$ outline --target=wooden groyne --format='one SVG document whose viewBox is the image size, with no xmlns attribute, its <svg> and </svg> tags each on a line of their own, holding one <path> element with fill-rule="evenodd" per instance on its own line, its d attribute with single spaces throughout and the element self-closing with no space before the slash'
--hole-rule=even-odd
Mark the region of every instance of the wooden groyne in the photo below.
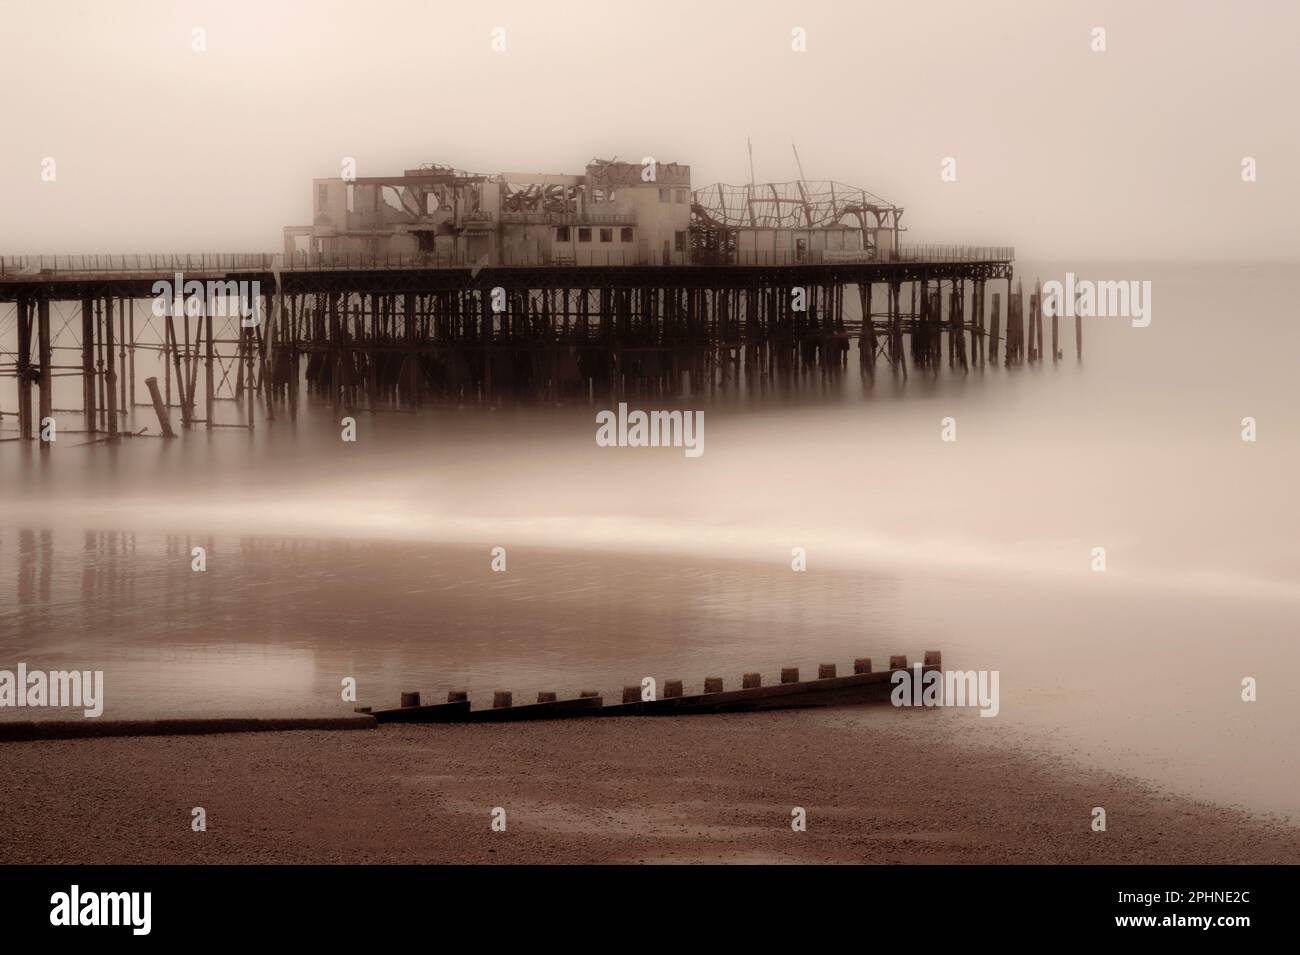
<svg viewBox="0 0 1300 955">
<path fill-rule="evenodd" d="M 641 684 L 625 686 L 621 702 L 607 704 L 596 691 L 585 691 L 575 698 L 560 700 L 555 692 L 539 692 L 537 702 L 515 705 L 510 691 L 495 691 L 492 708 L 472 709 L 465 690 L 451 690 L 445 703 L 421 705 L 419 692 L 402 692 L 402 706 L 389 709 L 358 708 L 358 712 L 371 715 L 380 723 L 471 723 L 624 716 L 667 716 L 847 705 L 888 701 L 892 692 L 894 672 L 910 670 L 906 656 L 891 656 L 887 670 L 874 671 L 869 657 L 855 660 L 852 674 L 838 675 L 835 664 L 821 664 L 816 680 L 801 680 L 798 668 L 783 668 L 780 683 L 763 686 L 759 673 L 745 673 L 740 689 L 726 690 L 722 677 L 706 677 L 703 693 L 684 695 L 682 680 L 667 680 L 662 698 L 644 699 Z M 923 657 L 922 673 L 941 669 L 941 653 L 928 650 Z"/>
<path fill-rule="evenodd" d="M 116 441 L 135 408 L 166 435 L 175 410 L 181 429 L 255 426 L 259 417 L 294 416 L 303 388 L 342 410 L 390 410 L 436 403 L 600 401 L 752 394 L 841 375 L 855 346 L 862 375 L 873 375 L 882 362 L 892 373 L 978 368 L 1002 356 L 1007 366 L 1043 360 L 1042 323 L 1034 295 L 1027 330 L 1020 290 L 1013 291 L 1013 249 L 946 248 L 899 254 L 887 261 L 755 265 L 551 266 L 478 268 L 459 263 L 365 263 L 285 267 L 273 256 L 177 256 L 82 262 L 34 260 L 0 270 L 0 301 L 12 309 L 16 346 L 0 365 L 0 375 L 16 381 L 16 416 L 20 438 L 38 439 L 44 419 L 61 411 L 82 415 L 85 430 Z M 190 283 L 247 290 L 254 320 L 213 308 L 210 292 L 185 296 Z M 53 381 L 60 376 L 80 379 L 80 408 L 53 408 Z M 161 302 L 154 286 L 175 284 L 183 276 L 182 292 Z M 236 414 L 220 415 L 216 405 L 240 401 Z"/>
<path fill-rule="evenodd" d="M 363 714 L 354 716 L 310 718 L 185 718 L 146 720 L 91 719 L 72 720 L 0 721 L 0 742 L 19 742 L 120 737 L 208 735 L 218 734 L 261 732 L 361 730 L 374 728 L 377 721 Z"/>
<path fill-rule="evenodd" d="M 422 704 L 420 692 L 402 692 L 399 707 L 376 710 L 359 706 L 354 716 L 309 718 L 188 718 L 141 720 L 93 719 L 0 722 L 0 743 L 120 737 L 173 736 L 258 732 L 364 730 L 385 723 L 489 723 L 603 717 L 696 715 L 888 702 L 893 688 L 893 673 L 910 670 L 906 656 L 891 656 L 887 670 L 875 671 L 869 658 L 855 659 L 852 674 L 839 675 L 835 664 L 821 664 L 816 680 L 801 680 L 798 668 L 782 668 L 780 682 L 764 686 L 758 673 L 745 673 L 740 689 L 726 690 L 722 677 L 706 677 L 702 693 L 685 695 L 682 680 L 666 680 L 662 698 L 644 699 L 641 684 L 625 686 L 621 702 L 608 704 L 597 691 L 582 691 L 577 698 L 560 699 L 555 692 L 539 692 L 535 702 L 515 704 L 511 691 L 495 691 L 492 707 L 474 709 L 465 690 L 448 691 L 446 703 Z M 938 651 L 925 652 L 922 673 L 941 669 L 941 656 Z"/>
</svg>

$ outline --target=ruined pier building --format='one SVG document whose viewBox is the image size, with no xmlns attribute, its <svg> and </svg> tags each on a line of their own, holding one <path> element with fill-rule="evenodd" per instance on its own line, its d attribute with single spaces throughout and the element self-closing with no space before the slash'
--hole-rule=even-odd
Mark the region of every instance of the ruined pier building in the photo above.
<svg viewBox="0 0 1300 955">
<path fill-rule="evenodd" d="M 825 262 L 888 261 L 899 245 L 901 209 L 860 188 L 829 181 L 802 181 L 735 186 L 718 183 L 693 191 L 689 166 L 677 163 L 595 161 L 580 175 L 536 173 L 473 174 L 434 164 L 406 171 L 402 176 L 313 180 L 313 224 L 284 229 L 284 253 L 289 260 L 307 263 L 356 260 L 463 262 L 486 266 L 563 265 L 813 264 Z"/>
</svg>

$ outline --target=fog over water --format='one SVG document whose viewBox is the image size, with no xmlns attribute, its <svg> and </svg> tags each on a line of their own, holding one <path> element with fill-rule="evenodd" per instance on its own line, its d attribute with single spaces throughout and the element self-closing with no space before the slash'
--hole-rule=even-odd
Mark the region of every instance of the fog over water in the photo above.
<svg viewBox="0 0 1300 955">
<path fill-rule="evenodd" d="M 359 441 L 345 445 L 329 405 L 304 404 L 296 421 L 258 422 L 255 432 L 196 430 L 171 443 L 141 437 L 109 448 L 66 433 L 46 456 L 17 442 L 0 443 L 0 660 L 106 670 L 108 716 L 249 712 L 340 712 L 339 679 L 356 675 L 363 704 L 393 705 L 399 690 L 469 688 L 476 699 L 504 687 L 526 700 L 537 689 L 616 691 L 646 675 L 688 681 L 758 669 L 773 680 L 779 667 L 942 649 L 948 667 L 1001 670 L 1001 718 L 959 724 L 982 739 L 1022 738 L 1211 798 L 1300 815 L 1290 737 L 1300 712 L 1292 687 L 1300 672 L 1294 633 L 1300 604 L 1299 520 L 1290 496 L 1300 452 L 1289 363 L 1300 342 L 1287 310 L 1296 267 L 1196 268 L 1131 264 L 1074 266 L 1079 274 L 1152 280 L 1153 322 L 1142 330 L 1119 318 L 1085 320 L 1083 364 L 1073 360 L 1073 327 L 1061 327 L 1065 361 L 1035 367 L 912 374 L 904 386 L 881 364 L 873 380 L 859 377 L 855 354 L 842 381 L 812 382 L 799 394 L 705 403 L 705 453 L 596 446 L 594 406 L 469 408 L 358 415 Z M 1019 275 L 1063 278 L 1064 263 L 1021 264 Z M 1240 703 L 1242 677 L 1259 680 L 1259 703 Z M 191 546 L 208 547 L 208 571 L 190 571 Z M 490 571 L 490 547 L 507 547 L 508 572 Z M 790 571 L 791 547 L 807 549 L 808 572 Z M 1259 441 L 1241 441 L 1242 417 L 1257 418 Z M 956 417 L 958 441 L 940 441 L 940 420 Z M 1107 548 L 1106 573 L 1089 569 L 1095 546 Z"/>
</svg>

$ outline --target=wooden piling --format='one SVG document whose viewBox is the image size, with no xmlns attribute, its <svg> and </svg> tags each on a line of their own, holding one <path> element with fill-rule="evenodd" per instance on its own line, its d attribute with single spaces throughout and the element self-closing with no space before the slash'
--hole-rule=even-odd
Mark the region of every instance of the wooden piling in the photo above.
<svg viewBox="0 0 1300 955">
<path fill-rule="evenodd" d="M 87 431 L 93 434 L 96 430 L 95 387 L 94 348 L 95 329 L 93 303 L 90 298 L 82 298 L 81 303 L 81 328 L 82 378 L 84 426 Z"/>
<path fill-rule="evenodd" d="M 18 397 L 18 415 L 20 436 L 26 439 L 32 439 L 31 370 L 30 366 L 31 346 L 32 314 L 30 303 L 26 300 L 20 300 L 17 304 L 17 342 L 16 373 Z"/>
<path fill-rule="evenodd" d="M 274 409 L 274 378 L 271 372 L 272 366 L 272 354 L 276 338 L 277 317 L 275 304 L 282 297 L 271 293 L 261 296 L 264 302 L 260 324 L 255 328 L 259 335 L 261 350 L 261 359 L 259 373 L 260 386 L 267 420 L 272 422 L 275 418 Z"/>
<path fill-rule="evenodd" d="M 860 365 L 868 369 L 869 373 L 874 374 L 874 369 L 877 341 L 874 325 L 871 314 L 872 287 L 870 282 L 862 282 L 858 285 L 862 318 L 862 331 L 859 337 Z"/>
<path fill-rule="evenodd" d="M 206 319 L 200 319 L 206 324 L 205 348 L 205 428 L 211 430 L 214 426 L 216 414 L 215 409 L 214 345 L 213 340 L 213 318 L 209 310 L 205 310 Z"/>
<path fill-rule="evenodd" d="M 1038 319 L 1040 300 L 1036 293 L 1031 293 L 1029 300 L 1029 321 L 1028 361 L 1032 363 L 1041 360 L 1042 343 L 1040 338 L 1041 326 Z"/>
<path fill-rule="evenodd" d="M 107 403 L 105 397 L 104 329 L 103 320 L 103 300 L 97 297 L 95 301 L 95 322 L 97 333 L 95 341 L 96 345 L 96 382 L 97 396 L 96 407 L 102 429 L 107 431 Z"/>
<path fill-rule="evenodd" d="M 1058 332 L 1059 314 L 1061 306 L 1058 299 L 1051 320 L 1051 350 L 1053 363 L 1057 362 L 1060 357 L 1060 352 L 1058 346 Z"/>
<path fill-rule="evenodd" d="M 1034 296 L 1035 300 L 1035 307 L 1034 311 L 1037 328 L 1038 359 L 1042 362 L 1043 358 L 1042 352 L 1045 348 L 1042 307 L 1043 298 L 1042 293 L 1041 280 L 1036 279 Z"/>
<path fill-rule="evenodd" d="M 37 304 L 38 327 L 39 381 L 39 419 L 37 423 L 41 449 L 47 451 L 50 447 L 49 441 L 45 439 L 47 420 L 52 416 L 52 380 L 51 357 L 52 345 L 50 336 L 49 303 L 48 299 L 40 298 Z"/>
<path fill-rule="evenodd" d="M 1008 293 L 1008 314 L 1007 331 L 1008 335 L 1005 360 L 1006 366 L 1019 365 L 1024 363 L 1025 333 L 1023 307 L 1023 291 L 1018 287 L 1016 291 Z"/>
<path fill-rule="evenodd" d="M 246 376 L 247 400 L 247 426 L 251 432 L 255 427 L 256 395 L 255 375 L 256 363 L 254 329 L 242 329 L 242 318 L 237 321 L 245 340 L 245 360 L 247 364 Z"/>
<path fill-rule="evenodd" d="M 129 319 L 128 339 L 129 343 L 129 383 L 130 407 L 134 407 L 136 399 L 136 387 L 135 364 L 136 341 L 134 319 L 134 299 L 127 299 L 130 304 L 128 313 Z"/>
<path fill-rule="evenodd" d="M 107 400 L 107 427 L 110 440 L 117 440 L 119 428 L 117 398 L 117 377 L 114 353 L 114 342 L 112 297 L 107 295 L 104 299 L 104 327 L 105 333 L 104 344 L 106 360 L 105 373 L 105 392 Z"/>
<path fill-rule="evenodd" d="M 172 438 L 176 437 L 171 425 L 168 412 L 160 393 L 156 377 L 147 377 L 144 382 L 151 398 L 163 437 Z"/>
<path fill-rule="evenodd" d="M 120 390 L 118 408 L 126 415 L 130 414 L 131 404 L 126 391 L 128 378 L 127 355 L 127 305 L 128 299 L 120 298 L 118 304 L 118 337 L 119 347 L 118 352 L 119 386 Z"/>
<path fill-rule="evenodd" d="M 1001 331 L 1000 312 L 1001 302 L 999 293 L 994 292 L 992 298 L 991 334 L 989 345 L 990 358 L 995 367 L 998 359 Z"/>
<path fill-rule="evenodd" d="M 172 359 L 172 363 L 175 373 L 178 401 L 181 413 L 182 427 L 187 430 L 191 427 L 190 411 L 192 404 L 186 396 L 185 377 L 182 369 L 181 356 L 175 329 L 174 316 L 168 312 L 164 327 L 164 333 Z M 184 311 L 182 307 L 181 316 L 182 322 L 187 322 Z"/>
</svg>

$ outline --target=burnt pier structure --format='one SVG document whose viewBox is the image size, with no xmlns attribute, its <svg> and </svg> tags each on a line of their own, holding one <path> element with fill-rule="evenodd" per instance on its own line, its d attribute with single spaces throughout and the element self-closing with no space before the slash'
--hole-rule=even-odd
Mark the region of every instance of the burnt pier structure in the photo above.
<svg viewBox="0 0 1300 955">
<path fill-rule="evenodd" d="M 133 408 L 154 409 L 165 434 L 176 411 L 180 428 L 255 427 L 258 417 L 293 416 L 303 388 L 345 410 L 412 408 L 427 404 L 703 399 L 731 392 L 759 394 L 811 376 L 835 377 L 848 369 L 853 351 L 862 375 L 913 373 L 1060 359 L 1056 319 L 1046 345 L 1039 295 L 1014 288 L 1011 248 L 903 247 L 884 261 L 758 261 L 721 264 L 482 266 L 427 257 L 314 261 L 271 254 L 5 258 L 0 261 L 0 376 L 10 379 L 14 405 L 0 397 L 0 415 L 17 421 L 17 436 L 46 443 L 41 425 L 56 413 L 82 415 L 85 431 L 113 440 Z M 214 302 L 208 289 L 244 294 L 255 318 Z M 55 380 L 79 378 L 80 407 L 69 407 L 65 388 L 56 407 Z M 218 401 L 241 401 L 239 415 L 217 415 Z M 181 279 L 180 295 L 158 293 Z"/>
</svg>

